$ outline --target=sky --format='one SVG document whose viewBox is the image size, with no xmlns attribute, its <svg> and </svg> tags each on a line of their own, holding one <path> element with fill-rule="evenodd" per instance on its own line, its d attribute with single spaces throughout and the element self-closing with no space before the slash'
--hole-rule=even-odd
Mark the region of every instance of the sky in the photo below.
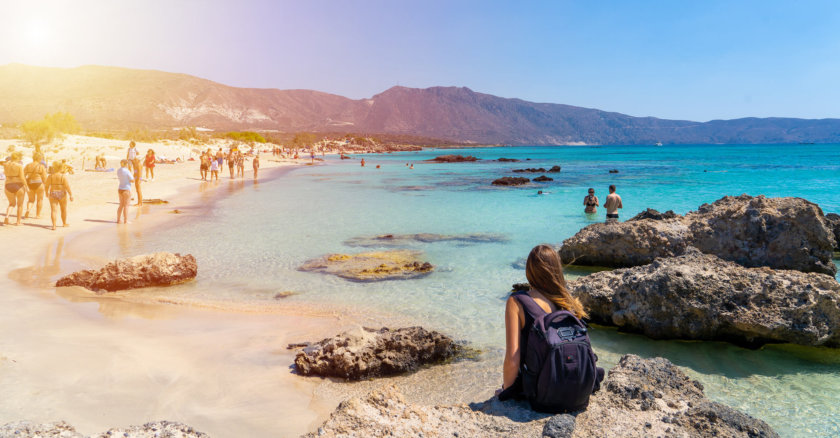
<svg viewBox="0 0 840 438">
<path fill-rule="evenodd" d="M 233 86 L 288 89 L 313 89 L 358 99 L 368 98 L 395 85 L 412 87 L 465 86 L 479 92 L 537 102 L 561 103 L 643 116 L 702 121 L 746 117 L 840 118 L 840 1 L 685 1 L 495 1 L 305 0 L 293 1 L 141 0 L 0 0 L 0 65 L 12 63 L 60 67 L 95 64 L 185 73 Z"/>
</svg>

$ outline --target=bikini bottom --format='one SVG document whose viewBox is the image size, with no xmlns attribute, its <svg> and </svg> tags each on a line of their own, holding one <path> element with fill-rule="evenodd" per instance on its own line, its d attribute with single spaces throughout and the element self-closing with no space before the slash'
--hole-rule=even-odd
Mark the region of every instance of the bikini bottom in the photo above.
<svg viewBox="0 0 840 438">
<path fill-rule="evenodd" d="M 51 190 L 49 194 L 49 197 L 54 200 L 58 201 L 62 200 L 65 196 L 66 194 L 64 190 Z"/>
<path fill-rule="evenodd" d="M 23 183 L 17 182 L 7 182 L 5 185 L 5 190 L 6 190 L 12 193 L 16 193 L 24 187 Z"/>
</svg>

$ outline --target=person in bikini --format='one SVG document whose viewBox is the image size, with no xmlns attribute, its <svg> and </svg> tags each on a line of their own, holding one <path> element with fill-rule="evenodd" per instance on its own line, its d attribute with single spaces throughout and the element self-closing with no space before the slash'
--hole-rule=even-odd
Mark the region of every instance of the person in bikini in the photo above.
<svg viewBox="0 0 840 438">
<path fill-rule="evenodd" d="M 67 221 L 67 206 L 68 196 L 70 201 L 74 201 L 70 185 L 64 172 L 64 165 L 60 162 L 54 162 L 50 169 L 50 175 L 45 179 L 44 188 L 48 195 L 51 209 L 51 214 L 52 230 L 56 230 L 56 219 L 57 211 L 60 210 L 63 228 L 69 225 Z"/>
<path fill-rule="evenodd" d="M 606 222 L 617 222 L 619 217 L 618 213 L 618 209 L 623 208 L 622 200 L 620 196 L 616 192 L 616 185 L 609 185 L 609 194 L 604 205 L 607 211 L 606 218 Z"/>
<path fill-rule="evenodd" d="M 252 164 L 254 173 L 254 177 L 255 181 L 257 179 L 258 171 L 260 166 L 259 159 L 259 154 L 258 154 L 254 157 L 253 162 Z"/>
<path fill-rule="evenodd" d="M 121 224 L 120 217 L 122 215 L 123 223 L 127 223 L 127 216 L 131 195 L 130 191 L 132 182 L 135 180 L 132 174 L 127 168 L 128 164 L 128 160 L 121 160 L 121 167 L 117 171 L 117 176 L 119 180 L 118 194 L 119 198 L 119 206 L 117 210 L 117 224 Z"/>
<path fill-rule="evenodd" d="M 595 195 L 594 188 L 588 188 L 588 195 L 584 198 L 583 203 L 585 207 L 585 213 L 589 214 L 593 214 L 597 213 L 597 208 L 600 204 L 599 205 L 599 200 Z"/>
<path fill-rule="evenodd" d="M 135 158 L 134 163 L 134 179 L 135 187 L 137 195 L 137 202 L 136 206 L 143 206 L 143 201 L 141 187 L 141 180 L 142 182 L 141 173 L 141 162 L 139 158 Z"/>
<path fill-rule="evenodd" d="M 24 174 L 29 190 L 28 201 L 26 211 L 24 218 L 28 218 L 33 202 L 36 206 L 36 219 L 40 219 L 43 205 L 43 200 L 45 192 L 44 184 L 47 178 L 47 171 L 42 163 L 43 159 L 43 154 L 39 152 L 33 153 L 33 161 L 25 166 L 24 170 Z"/>
<path fill-rule="evenodd" d="M 4 223 L 9 225 L 9 216 L 11 209 L 17 207 L 17 220 L 16 225 L 20 225 L 25 195 L 28 191 L 28 187 L 25 182 L 24 175 L 24 169 L 22 163 L 22 153 L 18 151 L 12 153 L 10 159 L 3 163 L 6 179 L 4 188 L 6 196 L 9 202 L 6 212 Z"/>
<path fill-rule="evenodd" d="M 154 170 L 156 159 L 155 154 L 153 149 L 148 149 L 146 155 L 144 159 L 145 175 L 148 181 L 151 173 L 151 181 L 154 181 Z"/>
</svg>

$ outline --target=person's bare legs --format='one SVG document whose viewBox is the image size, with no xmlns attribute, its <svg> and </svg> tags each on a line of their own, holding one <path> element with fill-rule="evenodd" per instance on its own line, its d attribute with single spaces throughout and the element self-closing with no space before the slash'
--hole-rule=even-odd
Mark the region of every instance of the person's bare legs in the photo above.
<svg viewBox="0 0 840 438">
<path fill-rule="evenodd" d="M 127 223 L 127 217 L 128 205 L 130 201 L 130 190 L 119 190 L 119 206 L 117 210 L 117 224 L 120 224 L 120 216 L 124 217 L 123 218 L 123 223 Z"/>
<path fill-rule="evenodd" d="M 61 207 L 57 204 L 59 203 L 54 198 L 50 197 L 49 199 L 51 211 L 50 215 L 51 215 L 52 228 L 50 229 L 55 230 L 56 228 L 56 222 L 57 210 Z"/>
<path fill-rule="evenodd" d="M 15 207 L 15 201 L 16 197 L 14 193 L 4 189 L 4 191 L 8 201 L 8 205 L 5 214 L 4 224 L 9 224 L 9 217 L 11 209 Z"/>
<path fill-rule="evenodd" d="M 59 202 L 61 212 L 61 216 L 63 227 L 68 227 L 67 216 L 67 204 L 69 195 L 65 193 L 65 195 Z"/>
<path fill-rule="evenodd" d="M 135 186 L 137 194 L 137 202 L 136 206 L 138 206 L 138 207 L 143 205 L 143 201 L 141 188 L 141 184 L 139 178 L 135 180 Z"/>
</svg>

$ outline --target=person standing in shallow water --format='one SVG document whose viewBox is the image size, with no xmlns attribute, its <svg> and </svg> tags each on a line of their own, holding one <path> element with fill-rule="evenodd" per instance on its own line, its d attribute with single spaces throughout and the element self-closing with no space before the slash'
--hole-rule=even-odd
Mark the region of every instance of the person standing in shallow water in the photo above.
<svg viewBox="0 0 840 438">
<path fill-rule="evenodd" d="M 593 214 L 597 213 L 597 208 L 600 204 L 599 203 L 599 199 L 595 196 L 595 192 L 594 188 L 588 188 L 588 195 L 584 198 L 583 203 L 585 207 L 585 214 Z"/>
<path fill-rule="evenodd" d="M 50 204 L 51 214 L 52 230 L 56 230 L 56 225 L 57 213 L 60 211 L 62 223 L 63 227 L 68 227 L 67 216 L 67 205 L 68 199 L 73 202 L 73 196 L 70 185 L 64 173 L 64 165 L 60 162 L 54 162 L 50 168 L 51 173 L 45 180 L 45 186 Z"/>
<path fill-rule="evenodd" d="M 259 159 L 259 154 L 256 154 L 253 160 L 253 168 L 254 176 L 253 174 L 255 181 L 258 177 L 258 171 L 260 166 Z"/>
<path fill-rule="evenodd" d="M 121 160 L 121 167 L 117 171 L 117 176 L 119 180 L 118 194 L 119 198 L 119 206 L 117 210 L 117 224 L 121 224 L 121 215 L 122 217 L 122 223 L 127 223 L 128 206 L 129 206 L 131 195 L 130 193 L 131 183 L 135 180 L 128 168 L 128 160 Z"/>
<path fill-rule="evenodd" d="M 619 217 L 618 213 L 618 209 L 623 208 L 622 200 L 620 196 L 616 193 L 616 185 L 609 185 L 609 194 L 604 205 L 607 213 L 606 216 L 606 222 L 617 222 Z"/>
</svg>

